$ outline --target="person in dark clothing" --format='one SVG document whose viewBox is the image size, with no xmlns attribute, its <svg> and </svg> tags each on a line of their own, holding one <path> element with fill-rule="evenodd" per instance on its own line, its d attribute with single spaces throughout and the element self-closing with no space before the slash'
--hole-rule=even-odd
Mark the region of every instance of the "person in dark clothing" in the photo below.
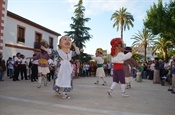
<svg viewBox="0 0 175 115">
<path fill-rule="evenodd" d="M 159 60 L 159 64 L 160 76 L 159 74 L 160 78 L 160 82 L 162 86 L 164 86 L 163 77 L 165 75 L 165 71 L 164 64 L 163 60 Z"/>
<path fill-rule="evenodd" d="M 28 80 L 27 75 L 27 67 L 26 69 L 27 62 L 24 55 L 22 53 L 21 55 L 21 62 L 20 67 L 21 79 L 22 81 L 25 77 L 25 80 Z"/>
<path fill-rule="evenodd" d="M 160 72 L 159 67 L 159 61 L 158 60 L 160 59 L 156 58 L 155 58 L 154 62 L 155 60 L 155 64 L 154 68 L 155 66 L 154 73 L 153 83 L 156 84 L 160 83 L 160 79 L 159 76 Z"/>
<path fill-rule="evenodd" d="M 9 59 L 10 61 L 12 58 L 10 56 L 6 62 L 6 67 L 9 67 L 8 66 Z M 7 68 L 7 72 L 6 70 L 7 74 L 7 76 L 10 76 L 10 73 L 8 68 Z"/>
<path fill-rule="evenodd" d="M 32 61 L 34 60 L 30 60 L 29 64 L 29 68 L 30 68 L 32 72 L 31 75 L 31 82 L 37 81 L 35 80 L 38 79 L 38 60 Z M 34 54 L 33 57 L 37 55 L 35 54 Z"/>
<path fill-rule="evenodd" d="M 50 81 L 51 81 L 52 78 L 53 80 L 55 71 L 55 66 L 53 61 L 54 59 L 52 55 L 51 57 L 48 61 L 49 65 L 49 69 L 50 71 L 47 75 L 47 80 Z"/>
<path fill-rule="evenodd" d="M 0 53 L 0 81 L 4 81 L 3 78 L 4 71 L 6 71 L 5 61 L 1 58 L 3 57 L 2 53 Z"/>
<path fill-rule="evenodd" d="M 14 58 L 14 74 L 13 81 L 19 81 L 19 77 L 18 79 L 19 75 L 19 69 L 20 71 L 19 64 L 21 63 L 20 56 L 21 54 L 18 52 Z"/>
</svg>

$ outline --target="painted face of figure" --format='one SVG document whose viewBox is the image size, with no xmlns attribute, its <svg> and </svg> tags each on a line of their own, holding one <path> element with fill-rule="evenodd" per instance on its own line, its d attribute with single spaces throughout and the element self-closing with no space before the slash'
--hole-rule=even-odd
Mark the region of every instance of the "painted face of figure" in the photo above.
<svg viewBox="0 0 175 115">
<path fill-rule="evenodd" d="M 71 38 L 67 36 L 64 36 L 60 38 L 59 45 L 58 45 L 60 49 L 63 48 L 71 48 L 72 44 Z"/>
<path fill-rule="evenodd" d="M 103 49 L 101 48 L 97 48 L 96 51 L 95 55 L 97 56 L 101 56 L 103 53 Z"/>
<path fill-rule="evenodd" d="M 97 50 L 95 54 L 97 57 L 100 56 L 100 54 Z"/>
</svg>

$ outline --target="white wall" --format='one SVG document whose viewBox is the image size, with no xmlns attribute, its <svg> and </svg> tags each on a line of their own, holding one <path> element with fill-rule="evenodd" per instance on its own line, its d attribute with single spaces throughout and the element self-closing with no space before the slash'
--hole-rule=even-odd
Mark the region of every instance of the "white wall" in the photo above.
<svg viewBox="0 0 175 115">
<path fill-rule="evenodd" d="M 43 38 L 47 41 L 49 42 L 49 37 L 50 37 L 54 38 L 53 45 L 54 45 L 54 49 L 58 48 L 57 47 L 58 40 L 57 36 L 54 35 L 39 29 L 22 22 L 19 21 L 7 16 L 6 20 L 6 24 L 4 34 L 4 45 L 6 44 L 10 44 L 14 45 L 27 47 L 30 48 L 34 48 L 35 34 L 35 32 L 37 32 L 41 33 Z M 27 57 L 31 57 L 32 56 L 34 52 L 30 50 L 18 49 L 19 48 L 6 47 L 4 46 L 3 52 L 4 56 L 3 56 L 6 61 L 9 57 L 11 57 L 17 53 L 18 52 L 19 52 L 23 54 Z M 25 27 L 25 44 L 17 44 L 17 25 L 21 25 L 19 26 Z"/>
</svg>

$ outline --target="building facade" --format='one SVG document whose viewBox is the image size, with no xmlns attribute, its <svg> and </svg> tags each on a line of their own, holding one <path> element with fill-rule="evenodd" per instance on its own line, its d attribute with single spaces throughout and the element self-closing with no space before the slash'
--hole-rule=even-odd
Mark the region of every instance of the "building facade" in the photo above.
<svg viewBox="0 0 175 115">
<path fill-rule="evenodd" d="M 4 32 L 6 20 L 4 19 L 6 19 L 7 5 L 8 0 L 0 0 L 0 53 L 4 52 L 3 51 L 3 42 Z"/>
<path fill-rule="evenodd" d="M 2 54 L 3 52 L 3 59 L 7 60 L 9 57 L 13 57 L 17 53 L 19 52 L 23 54 L 27 57 L 31 57 L 34 53 L 38 53 L 40 50 L 40 43 L 43 38 L 48 43 L 48 47 L 53 49 L 57 49 L 58 38 L 60 35 L 60 34 L 45 27 L 29 20 L 14 13 L 6 10 L 7 8 L 7 1 L 5 0 L 1 0 L 0 5 L 6 8 L 1 8 L 0 6 L 2 13 L 0 14 L 1 16 L 1 24 L 2 22 L 0 30 L 1 28 L 0 50 Z"/>
</svg>

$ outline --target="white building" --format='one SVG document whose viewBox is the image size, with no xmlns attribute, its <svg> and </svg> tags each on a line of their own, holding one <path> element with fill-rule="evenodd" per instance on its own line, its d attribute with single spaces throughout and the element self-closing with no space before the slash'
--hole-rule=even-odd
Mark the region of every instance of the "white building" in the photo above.
<svg viewBox="0 0 175 115">
<path fill-rule="evenodd" d="M 157 56 L 154 54 L 153 53 L 153 52 L 151 48 L 149 46 L 146 50 L 146 53 L 147 61 L 150 60 L 155 60 L 153 59 Z M 136 52 L 141 55 L 144 56 L 144 54 L 145 50 L 143 46 L 141 47 L 137 47 L 133 48 L 133 52 Z M 144 60 L 145 59 L 141 60 L 144 61 Z"/>
<path fill-rule="evenodd" d="M 27 57 L 31 57 L 34 53 L 38 52 L 40 48 L 40 43 L 41 39 L 45 39 L 48 43 L 50 48 L 56 49 L 57 47 L 58 40 L 58 36 L 60 36 L 60 34 L 49 29 L 36 23 L 29 20 L 16 14 L 6 10 L 3 11 L 7 13 L 5 13 L 2 15 L 0 16 L 3 17 L 3 25 L 2 29 L 3 29 L 1 38 L 0 43 L 1 43 L 0 47 L 1 51 L 3 54 L 3 59 L 7 60 L 8 58 L 13 56 L 17 53 L 19 52 L 23 54 Z M 4 0 L 2 3 L 6 3 L 7 1 Z M 1 5 L 1 1 L 0 3 Z"/>
</svg>

